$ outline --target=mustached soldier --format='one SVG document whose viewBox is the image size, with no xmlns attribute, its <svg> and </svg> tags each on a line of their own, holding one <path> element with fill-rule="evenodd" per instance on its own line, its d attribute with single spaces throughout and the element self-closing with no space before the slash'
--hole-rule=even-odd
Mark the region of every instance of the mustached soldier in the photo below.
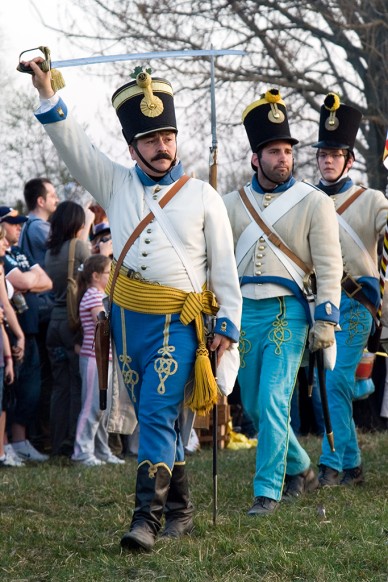
<svg viewBox="0 0 388 582">
<path fill-rule="evenodd" d="M 320 462 L 319 483 L 324 486 L 361 484 L 364 480 L 355 424 L 352 415 L 352 401 L 357 384 L 355 379 L 356 369 L 366 345 L 380 297 L 377 263 L 377 243 L 387 221 L 388 201 L 382 192 L 354 184 L 348 173 L 355 161 L 354 148 L 356 137 L 362 117 L 361 111 L 342 103 L 337 94 L 329 93 L 321 106 L 318 141 L 313 147 L 317 148 L 317 163 L 321 177 L 318 185 L 328 196 L 335 205 L 338 219 L 344 270 L 340 308 L 340 331 L 336 334 L 337 344 L 337 357 L 335 369 L 326 373 L 327 392 L 335 441 L 335 453 L 331 452 L 324 437 Z"/>
<path fill-rule="evenodd" d="M 307 454 L 298 442 L 290 425 L 290 404 L 309 329 L 309 310 L 302 291 L 304 275 L 315 268 L 317 286 L 315 322 L 310 333 L 310 349 L 313 351 L 333 345 L 335 327 L 339 319 L 340 282 L 342 266 L 337 224 L 333 206 L 324 194 L 311 185 L 296 181 L 292 175 L 293 163 L 293 147 L 298 141 L 290 135 L 286 107 L 277 90 L 271 89 L 244 110 L 243 121 L 252 150 L 251 162 L 254 174 L 250 183 L 240 190 L 229 193 L 224 198 L 232 226 L 236 248 L 236 257 L 243 295 L 243 308 L 240 345 L 241 365 L 238 377 L 243 407 L 252 419 L 258 432 L 258 444 L 254 482 L 254 503 L 248 513 L 254 516 L 268 515 L 276 510 L 281 499 L 294 500 L 317 487 L 318 483 Z"/>
<path fill-rule="evenodd" d="M 162 514 L 166 516 L 164 535 L 175 537 L 191 532 L 193 507 L 189 499 L 183 444 L 176 420 L 185 397 L 185 388 L 195 364 L 201 370 L 208 360 L 200 353 L 203 348 L 203 313 L 218 313 L 211 350 L 218 350 L 220 363 L 237 345 L 241 312 L 241 298 L 234 258 L 232 234 L 226 211 L 221 198 L 207 183 L 191 178 L 182 184 L 183 168 L 177 157 L 177 130 L 172 87 L 167 80 L 150 77 L 149 72 L 136 70 L 136 78 L 118 89 L 112 99 L 135 166 L 129 169 L 113 162 L 92 146 L 82 130 L 68 114 L 66 106 L 51 89 L 49 74 L 43 73 L 35 62 L 31 62 L 34 84 L 43 100 L 37 115 L 71 173 L 95 198 L 106 211 L 112 233 L 113 251 L 116 260 L 136 226 L 179 180 L 180 189 L 164 208 L 141 233 L 127 253 L 114 290 L 112 314 L 113 339 L 127 389 L 135 408 L 140 428 L 135 508 L 130 529 L 120 541 L 124 548 L 151 550 L 161 526 Z M 207 280 L 218 301 L 218 308 L 213 294 L 205 289 Z"/>
</svg>

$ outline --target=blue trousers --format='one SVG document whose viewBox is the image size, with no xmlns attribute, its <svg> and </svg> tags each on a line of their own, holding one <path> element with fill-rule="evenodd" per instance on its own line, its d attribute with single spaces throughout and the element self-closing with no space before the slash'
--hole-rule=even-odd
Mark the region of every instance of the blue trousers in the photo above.
<svg viewBox="0 0 388 582">
<path fill-rule="evenodd" d="M 125 385 L 134 406 L 139 425 L 139 439 L 138 464 L 148 460 L 152 465 L 163 464 L 172 471 L 174 462 L 184 462 L 184 448 L 177 424 L 178 415 L 185 396 L 185 387 L 189 380 L 194 365 L 197 342 L 194 325 L 184 326 L 179 319 L 179 314 L 167 315 L 151 315 L 134 312 L 113 305 L 112 314 L 112 327 L 113 337 Z"/>
<path fill-rule="evenodd" d="M 368 339 L 372 322 L 372 316 L 366 308 L 354 299 L 350 299 L 346 294 L 342 292 L 340 310 L 340 323 L 341 331 L 336 332 L 337 350 L 337 357 L 334 369 L 326 372 L 326 382 L 328 401 L 334 438 L 335 452 L 331 452 L 330 447 L 325 436 L 322 445 L 322 452 L 319 462 L 338 471 L 358 467 L 361 463 L 361 455 L 357 440 L 357 435 L 353 415 L 352 403 L 355 384 L 355 373 Z"/>
<path fill-rule="evenodd" d="M 305 346 L 308 328 L 304 309 L 295 297 L 289 296 L 257 300 L 243 299 L 243 310 L 240 343 L 241 365 L 238 378 L 240 386 L 243 407 L 252 419 L 258 433 L 258 444 L 256 458 L 256 470 L 253 483 L 255 496 L 264 496 L 279 501 L 281 498 L 285 474 L 296 475 L 306 470 L 310 465 L 310 459 L 299 443 L 290 425 L 290 411 L 292 395 Z"/>
</svg>

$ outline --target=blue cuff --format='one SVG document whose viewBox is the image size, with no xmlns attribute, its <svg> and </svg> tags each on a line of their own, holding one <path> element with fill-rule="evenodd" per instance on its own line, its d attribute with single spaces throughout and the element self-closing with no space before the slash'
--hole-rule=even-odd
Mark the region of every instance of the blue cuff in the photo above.
<svg viewBox="0 0 388 582">
<path fill-rule="evenodd" d="M 60 98 L 57 104 L 50 110 L 40 114 L 35 114 L 36 118 L 43 124 L 48 124 L 60 121 L 65 120 L 67 116 L 67 107 L 63 100 Z"/>
<path fill-rule="evenodd" d="M 320 320 L 335 323 L 333 324 L 338 324 L 339 322 L 340 311 L 336 306 L 329 301 L 320 304 L 315 307 L 314 318 L 316 320 Z"/>
<path fill-rule="evenodd" d="M 239 342 L 239 331 L 235 325 L 227 318 L 217 318 L 215 327 L 214 332 L 221 335 L 226 336 L 234 342 Z"/>
</svg>

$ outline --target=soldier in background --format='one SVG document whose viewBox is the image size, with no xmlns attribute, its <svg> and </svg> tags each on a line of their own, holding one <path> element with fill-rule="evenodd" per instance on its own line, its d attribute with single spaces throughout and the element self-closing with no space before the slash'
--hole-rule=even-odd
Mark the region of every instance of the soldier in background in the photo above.
<svg viewBox="0 0 388 582">
<path fill-rule="evenodd" d="M 382 192 L 354 184 L 349 174 L 355 160 L 354 146 L 362 115 L 360 110 L 340 102 L 338 95 L 329 92 L 321 106 L 318 141 L 313 147 L 317 148 L 316 158 L 321 177 L 318 185 L 327 195 L 334 205 L 337 213 L 343 262 L 343 273 L 340 309 L 340 331 L 336 333 L 337 355 L 335 369 L 326 373 L 327 392 L 335 443 L 335 452 L 331 451 L 325 437 L 323 441 L 320 462 L 319 482 L 321 486 L 331 486 L 339 484 L 347 486 L 361 484 L 364 479 L 355 425 L 353 418 L 352 402 L 359 383 L 355 380 L 356 370 L 366 346 L 380 300 L 377 248 L 379 236 L 383 232 L 387 219 L 388 201 Z"/>
<path fill-rule="evenodd" d="M 317 478 L 310 464 L 309 456 L 299 443 L 290 425 L 290 404 L 309 329 L 310 314 L 304 294 L 303 274 L 315 269 L 317 286 L 315 321 L 310 332 L 310 347 L 312 351 L 331 346 L 334 342 L 334 331 L 339 319 L 340 281 L 342 273 L 342 262 L 334 207 L 324 194 L 311 185 L 296 181 L 293 175 L 293 147 L 298 141 L 290 135 L 286 107 L 277 90 L 272 88 L 243 111 L 243 121 L 252 150 L 251 164 L 254 172 L 251 182 L 239 191 L 231 192 L 224 197 L 234 236 L 237 262 L 243 297 L 243 310 L 240 341 L 241 365 L 238 376 L 243 407 L 253 422 L 258 433 L 258 443 L 254 481 L 254 502 L 248 514 L 254 516 L 265 516 L 276 510 L 281 499 L 292 501 L 318 486 Z M 273 243 L 275 231 L 291 253 L 292 258 Z M 266 235 L 266 226 L 259 226 L 257 219 L 271 227 Z"/>
</svg>

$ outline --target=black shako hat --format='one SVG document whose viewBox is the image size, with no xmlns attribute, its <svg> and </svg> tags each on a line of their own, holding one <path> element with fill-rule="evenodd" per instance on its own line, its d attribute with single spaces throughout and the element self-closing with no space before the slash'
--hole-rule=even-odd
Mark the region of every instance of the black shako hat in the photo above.
<svg viewBox="0 0 388 582">
<path fill-rule="evenodd" d="M 286 107 L 277 89 L 270 89 L 258 100 L 254 102 L 245 109 L 242 115 L 242 119 L 253 152 L 257 152 L 261 147 L 273 141 L 282 140 L 288 141 L 292 145 L 299 143 L 296 139 L 291 137 L 287 116 Z"/>
<path fill-rule="evenodd" d="M 121 124 L 124 136 L 129 145 L 135 139 L 157 131 L 170 130 L 177 132 L 172 86 L 168 81 L 160 78 L 151 78 L 150 69 L 146 71 L 135 69 L 136 79 L 124 85 L 115 91 L 112 97 L 112 102 Z"/>
<path fill-rule="evenodd" d="M 318 142 L 311 147 L 319 148 L 340 149 L 348 149 L 352 154 L 354 148 L 356 136 L 359 128 L 362 117 L 362 113 L 356 108 L 341 103 L 339 96 L 334 93 L 328 93 L 325 98 L 320 112 L 320 116 Z"/>
</svg>

